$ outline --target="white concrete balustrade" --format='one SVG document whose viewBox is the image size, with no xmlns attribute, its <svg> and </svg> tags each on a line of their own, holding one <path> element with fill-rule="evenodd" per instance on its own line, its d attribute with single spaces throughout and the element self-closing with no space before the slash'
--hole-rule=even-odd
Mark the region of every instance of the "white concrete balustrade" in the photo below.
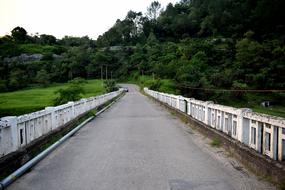
<svg viewBox="0 0 285 190">
<path fill-rule="evenodd" d="M 122 93 L 122 88 L 120 90 L 106 94 L 98 96 L 80 100 L 75 102 L 70 102 L 66 104 L 54 107 L 47 107 L 43 110 L 19 116 L 11 116 L 0 118 L 0 158 L 23 147 L 24 147 L 40 137 L 58 128 L 63 126 L 67 123 L 71 121 L 75 118 L 103 104 Z"/>
<path fill-rule="evenodd" d="M 187 98 L 170 94 L 154 91 L 144 87 L 144 92 L 156 99 L 178 110 L 187 114 L 193 118 L 209 126 L 226 134 L 232 138 L 242 143 L 258 152 L 258 153 L 266 155 L 275 160 L 284 161 L 285 159 L 285 119 L 282 118 L 254 112 L 247 108 L 235 108 L 212 103 L 214 102 L 196 100 L 193 98 Z"/>
</svg>

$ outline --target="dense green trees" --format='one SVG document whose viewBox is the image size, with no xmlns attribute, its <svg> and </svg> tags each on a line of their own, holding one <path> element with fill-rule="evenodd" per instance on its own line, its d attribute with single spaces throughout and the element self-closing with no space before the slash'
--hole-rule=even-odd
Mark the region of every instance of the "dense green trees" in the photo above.
<svg viewBox="0 0 285 190">
<path fill-rule="evenodd" d="M 253 89 L 284 89 L 285 73 L 284 55 L 285 27 L 284 16 L 284 2 L 280 0 L 263 0 L 259 1 L 245 0 L 230 1 L 226 0 L 211 1 L 199 0 L 183 0 L 174 5 L 170 3 L 158 16 L 160 6 L 159 2 L 154 2 L 148 7 L 146 15 L 140 15 L 140 31 L 134 39 L 118 38 L 111 34 L 115 30 L 117 36 L 123 36 L 120 31 L 127 26 L 126 19 L 121 21 L 100 37 L 97 42 L 104 40 L 104 44 L 98 42 L 98 46 L 114 46 L 118 45 L 133 46 L 131 56 L 122 58 L 117 60 L 121 68 L 126 68 L 122 71 L 127 75 L 131 73 L 153 75 L 157 78 L 167 78 L 172 79 L 177 83 L 176 87 L 184 94 L 204 99 L 221 96 L 220 92 L 204 90 L 202 89 L 232 89 L 236 90 Z M 243 93 L 229 93 L 235 97 L 244 97 Z M 120 53 L 116 52 L 113 56 Z"/>
<path fill-rule="evenodd" d="M 25 87 L 37 85 L 46 86 L 53 82 L 65 82 L 77 77 L 89 78 L 98 76 L 100 75 L 94 72 L 100 72 L 94 68 L 94 60 L 92 56 L 96 53 L 95 42 L 87 37 L 70 37 L 66 36 L 60 40 L 56 39 L 54 36 L 45 34 L 29 36 L 24 28 L 16 27 L 11 32 L 11 36 L 5 36 L 0 39 L 0 88 L 1 92 L 6 91 L 10 91 L 20 89 Z M 37 55 L 41 53 L 41 58 Z"/>
<path fill-rule="evenodd" d="M 20 27 L 18 27 L 14 28 L 11 32 L 11 34 L 13 38 L 16 42 L 22 43 L 25 42 L 26 38 L 27 40 L 27 32 L 24 28 Z"/>
<path fill-rule="evenodd" d="M 36 80 L 39 84 L 44 86 L 44 87 L 48 86 L 48 85 L 50 82 L 50 77 L 46 70 L 42 69 L 39 71 L 38 70 L 35 78 Z"/>
<path fill-rule="evenodd" d="M 225 0 L 208 1 L 204 0 L 182 0 L 178 3 L 167 5 L 165 9 L 161 9 L 160 3 L 155 1 L 148 7 L 145 14 L 139 12 L 129 11 L 123 20 L 117 20 L 111 28 L 94 41 L 85 36 L 81 38 L 67 36 L 59 40 L 49 35 L 29 36 L 21 29 L 17 27 L 11 35 L 0 38 L 0 90 L 13 90 L 24 87 L 32 83 L 40 83 L 44 85 L 44 81 L 57 82 L 63 82 L 77 77 L 90 78 L 100 78 L 102 73 L 104 78 L 114 78 L 125 79 L 132 75 L 148 75 L 163 79 L 172 79 L 176 84 L 173 88 L 178 89 L 184 94 L 202 99 L 214 98 L 227 95 L 219 92 L 203 90 L 204 89 L 284 89 L 285 73 L 285 30 L 284 15 L 285 1 L 279 0 L 237 0 L 233 1 Z M 3 62 L 5 58 L 27 53 L 23 50 L 31 48 L 30 44 L 38 44 L 37 50 L 41 48 L 45 55 L 42 60 L 35 62 L 29 62 L 24 64 Z M 235 97 L 241 97 L 245 94 L 232 94 Z M 20 79 L 28 82 L 16 84 Z M 21 79 L 17 78 L 20 73 Z"/>
</svg>

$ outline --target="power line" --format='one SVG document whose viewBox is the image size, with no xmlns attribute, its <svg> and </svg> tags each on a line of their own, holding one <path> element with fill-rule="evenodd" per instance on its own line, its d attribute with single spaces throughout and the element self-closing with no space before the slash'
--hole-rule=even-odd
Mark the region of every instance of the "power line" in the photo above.
<svg viewBox="0 0 285 190">
<path fill-rule="evenodd" d="M 182 87 L 195 90 L 210 91 L 228 92 L 250 92 L 267 93 L 273 93 L 271 92 L 278 93 L 285 93 L 285 90 L 279 90 L 273 89 L 275 90 L 270 89 L 266 90 L 256 89 L 240 90 L 236 89 L 220 89 L 206 88 L 202 88 L 192 87 L 184 85 L 179 85 L 177 86 Z"/>
</svg>

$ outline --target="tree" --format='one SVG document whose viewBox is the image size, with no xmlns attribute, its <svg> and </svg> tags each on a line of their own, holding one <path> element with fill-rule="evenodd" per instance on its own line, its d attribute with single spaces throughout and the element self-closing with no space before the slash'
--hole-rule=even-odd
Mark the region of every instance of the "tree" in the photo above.
<svg viewBox="0 0 285 190">
<path fill-rule="evenodd" d="M 16 42 L 22 43 L 25 42 L 26 38 L 27 40 L 27 33 L 25 29 L 21 27 L 17 26 L 19 27 L 14 28 L 11 32 L 11 34 L 13 38 Z"/>
<path fill-rule="evenodd" d="M 149 7 L 147 9 L 147 15 L 149 19 L 149 20 L 156 21 L 158 16 L 159 16 L 159 13 L 161 9 L 161 4 L 157 1 L 153 1 Z"/>
<path fill-rule="evenodd" d="M 7 81 L 5 80 L 1 80 L 0 78 L 0 92 L 6 92 L 8 90 L 7 85 Z"/>
<path fill-rule="evenodd" d="M 70 101 L 76 101 L 80 99 L 85 92 L 83 86 L 86 82 L 85 80 L 80 78 L 77 78 L 70 81 L 68 87 L 64 89 L 60 89 L 55 92 L 55 94 L 60 94 L 52 101 L 54 101 L 54 105 L 59 105 L 64 104 Z"/>
<path fill-rule="evenodd" d="M 116 81 L 114 80 L 105 80 L 104 83 L 104 87 L 107 93 L 112 92 L 118 90 L 118 88 L 116 84 Z"/>
<path fill-rule="evenodd" d="M 143 28 L 142 21 L 142 13 L 140 12 L 137 13 L 133 11 L 129 11 L 125 20 L 129 21 L 128 23 L 131 30 L 131 37 L 133 38 L 137 38 L 138 36 L 142 31 L 142 26 Z"/>
<path fill-rule="evenodd" d="M 14 39 L 10 36 L 8 35 L 4 35 L 6 36 L 0 37 L 0 44 L 9 43 Z"/>
<path fill-rule="evenodd" d="M 246 92 L 242 90 L 246 90 L 248 88 L 247 84 L 237 81 L 234 81 L 232 87 L 233 90 L 241 90 L 239 91 L 233 91 L 232 94 L 234 97 L 240 99 L 244 97 L 246 93 Z"/>
<path fill-rule="evenodd" d="M 46 45 L 52 45 L 56 44 L 56 38 L 54 36 L 50 35 L 43 34 L 41 35 L 40 36 L 40 43 Z"/>
<path fill-rule="evenodd" d="M 48 85 L 50 82 L 50 78 L 46 70 L 42 69 L 41 70 L 37 72 L 36 76 L 36 80 L 39 84 L 44 86 L 44 87 L 48 86 Z"/>
<path fill-rule="evenodd" d="M 260 72 L 261 69 L 265 66 L 264 49 L 262 45 L 257 41 L 253 39 L 252 40 L 253 32 L 249 31 L 249 32 L 245 33 L 245 38 L 237 42 L 236 47 L 236 63 L 235 68 L 236 66 L 239 71 L 240 69 L 240 79 L 244 81 L 245 83 L 250 84 L 257 84 L 255 80 L 255 75 Z"/>
<path fill-rule="evenodd" d="M 14 90 L 22 88 L 27 86 L 28 80 L 27 82 L 28 78 L 25 71 L 21 69 L 17 68 L 16 68 L 14 69 L 10 72 L 9 81 L 9 88 Z"/>
</svg>

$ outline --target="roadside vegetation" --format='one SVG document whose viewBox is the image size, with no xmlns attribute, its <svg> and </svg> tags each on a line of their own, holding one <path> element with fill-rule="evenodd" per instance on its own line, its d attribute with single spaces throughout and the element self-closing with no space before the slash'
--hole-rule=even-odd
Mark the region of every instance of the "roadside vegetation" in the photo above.
<svg viewBox="0 0 285 190">
<path fill-rule="evenodd" d="M 222 142 L 219 138 L 215 138 L 211 141 L 210 145 L 213 147 L 219 147 L 217 148 L 221 147 L 222 143 Z"/>
</svg>

